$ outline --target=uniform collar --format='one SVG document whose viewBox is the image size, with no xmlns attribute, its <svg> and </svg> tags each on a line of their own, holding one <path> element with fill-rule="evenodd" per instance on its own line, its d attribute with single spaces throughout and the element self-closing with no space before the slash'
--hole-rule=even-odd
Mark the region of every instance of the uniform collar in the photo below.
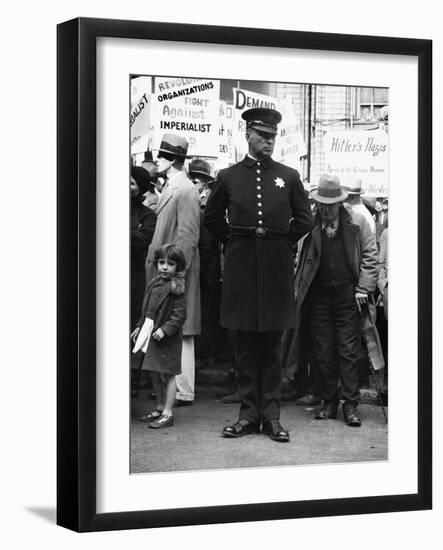
<svg viewBox="0 0 443 550">
<path fill-rule="evenodd" d="M 243 162 L 243 164 L 249 168 L 251 168 L 257 165 L 257 162 L 259 162 L 262 167 L 266 169 L 270 167 L 273 162 L 273 161 L 271 157 L 266 157 L 262 160 L 258 161 L 255 159 L 248 155 L 246 155 L 242 162 Z"/>
</svg>

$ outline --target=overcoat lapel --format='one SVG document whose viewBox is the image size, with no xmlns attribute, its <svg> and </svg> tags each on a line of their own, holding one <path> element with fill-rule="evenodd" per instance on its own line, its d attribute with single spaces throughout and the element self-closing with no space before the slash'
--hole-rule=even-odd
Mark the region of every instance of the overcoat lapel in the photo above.
<svg viewBox="0 0 443 550">
<path fill-rule="evenodd" d="M 348 262 L 349 267 L 355 278 L 359 279 L 358 278 L 358 273 L 356 273 L 355 256 L 358 250 L 358 235 L 359 227 L 349 222 L 351 221 L 348 215 L 343 221 L 342 231 L 343 237 L 343 242 L 346 255 Z"/>
<path fill-rule="evenodd" d="M 320 223 L 316 223 L 312 231 L 311 237 L 313 245 L 313 260 L 317 260 L 319 257 L 321 253 L 321 227 Z"/>
<path fill-rule="evenodd" d="M 173 196 L 183 176 L 182 174 L 178 175 L 178 173 L 167 185 L 165 189 L 163 190 L 161 194 L 155 210 L 157 216 L 160 212 L 166 205 Z"/>
</svg>

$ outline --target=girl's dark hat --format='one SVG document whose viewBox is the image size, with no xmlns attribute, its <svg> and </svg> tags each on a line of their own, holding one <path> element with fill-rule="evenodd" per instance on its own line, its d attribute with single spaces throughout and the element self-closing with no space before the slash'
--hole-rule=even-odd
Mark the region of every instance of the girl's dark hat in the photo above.
<svg viewBox="0 0 443 550">
<path fill-rule="evenodd" d="M 131 166 L 131 175 L 135 180 L 140 190 L 140 194 L 143 195 L 150 189 L 151 179 L 149 174 L 145 168 L 138 166 Z"/>
<path fill-rule="evenodd" d="M 211 172 L 211 168 L 210 164 L 206 161 L 202 159 L 193 159 L 189 165 L 188 171 L 191 176 L 195 174 L 197 176 L 205 176 L 205 180 L 212 180 Z"/>
<path fill-rule="evenodd" d="M 242 114 L 242 118 L 247 122 L 247 128 L 251 128 L 262 132 L 266 132 L 275 135 L 277 134 L 277 125 L 281 122 L 282 118 L 281 113 L 273 109 L 263 108 L 255 108 L 244 111 Z"/>
<path fill-rule="evenodd" d="M 344 201 L 348 196 L 348 192 L 343 189 L 340 185 L 340 182 L 338 176 L 329 174 L 321 174 L 318 185 L 316 190 L 311 191 L 311 197 L 317 202 L 324 204 L 332 204 Z"/>
<path fill-rule="evenodd" d="M 188 158 L 187 153 L 189 145 L 188 141 L 184 138 L 171 133 L 168 133 L 163 135 L 160 147 L 157 151 L 167 153 L 176 156 L 184 158 Z"/>
</svg>

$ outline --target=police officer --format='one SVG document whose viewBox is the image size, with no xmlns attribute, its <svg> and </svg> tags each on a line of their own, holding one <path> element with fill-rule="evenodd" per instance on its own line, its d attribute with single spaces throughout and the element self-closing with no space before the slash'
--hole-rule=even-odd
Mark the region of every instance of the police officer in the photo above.
<svg viewBox="0 0 443 550">
<path fill-rule="evenodd" d="M 241 403 L 239 420 L 222 431 L 224 437 L 239 437 L 262 430 L 275 441 L 289 442 L 289 435 L 279 422 L 282 379 L 280 353 L 282 331 L 293 327 L 294 299 L 291 245 L 311 229 L 312 215 L 298 172 L 271 159 L 281 114 L 273 109 L 258 108 L 245 111 L 241 116 L 247 122 L 246 136 L 249 152 L 241 162 L 220 171 L 206 207 L 204 224 L 225 246 L 221 315 L 221 325 L 235 332 L 238 364 L 237 382 Z"/>
</svg>

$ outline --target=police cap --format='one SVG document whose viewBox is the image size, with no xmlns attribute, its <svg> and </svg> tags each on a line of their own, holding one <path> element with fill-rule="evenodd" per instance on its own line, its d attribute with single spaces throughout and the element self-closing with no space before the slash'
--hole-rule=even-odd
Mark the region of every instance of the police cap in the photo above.
<svg viewBox="0 0 443 550">
<path fill-rule="evenodd" d="M 282 116 L 279 112 L 273 109 L 265 108 L 254 108 L 245 111 L 242 113 L 242 117 L 247 123 L 247 128 L 251 128 L 259 131 L 273 134 L 277 134 L 277 124 L 281 122 Z"/>
</svg>

